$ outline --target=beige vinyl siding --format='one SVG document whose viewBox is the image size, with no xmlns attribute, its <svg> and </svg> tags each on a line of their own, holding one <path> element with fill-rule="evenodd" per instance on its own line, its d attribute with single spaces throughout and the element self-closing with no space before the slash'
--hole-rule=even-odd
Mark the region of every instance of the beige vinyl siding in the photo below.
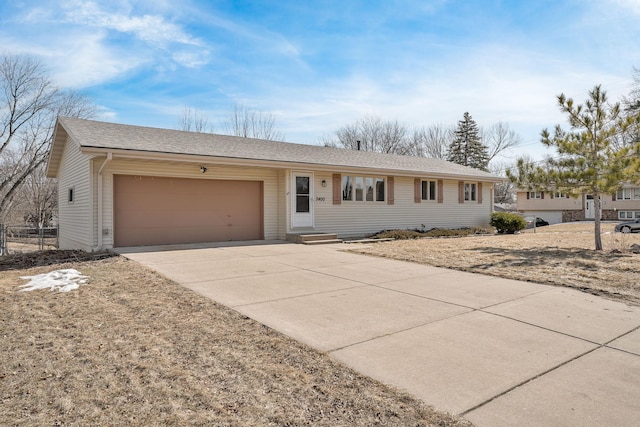
<svg viewBox="0 0 640 427">
<path fill-rule="evenodd" d="M 92 173 L 94 183 L 93 188 L 94 221 L 93 224 L 97 224 L 93 228 L 94 245 L 98 245 L 98 233 L 103 232 L 103 239 L 102 241 L 103 247 L 112 247 L 113 237 L 112 216 L 113 218 L 113 201 L 112 197 L 113 179 L 113 175 L 106 172 L 108 167 L 103 170 L 102 178 L 103 182 L 103 207 L 102 205 L 103 222 L 102 226 L 98 224 L 98 173 L 105 159 L 103 158 L 93 160 Z"/>
<path fill-rule="evenodd" d="M 640 200 L 636 199 L 629 200 L 625 200 L 619 199 L 613 200 L 613 195 L 609 194 L 602 194 L 601 197 L 602 209 L 605 210 L 640 210 Z"/>
<path fill-rule="evenodd" d="M 640 210 L 640 200 L 636 199 L 627 200 L 619 199 L 613 200 L 613 195 L 603 195 L 601 198 L 603 206 L 601 207 L 604 209 L 630 210 Z"/>
<path fill-rule="evenodd" d="M 92 193 L 91 197 L 92 205 L 92 218 L 93 216 L 91 231 L 91 245 L 97 248 L 98 242 L 98 234 L 99 230 L 98 223 L 98 172 L 102 165 L 105 159 L 104 157 L 99 157 L 91 160 L 90 163 L 90 173 L 92 185 L 91 188 Z M 103 174 L 103 189 L 111 185 L 110 177 Z M 103 200 L 103 221 L 104 219 L 104 214 L 107 210 L 106 204 L 110 208 L 112 205 L 110 200 Z M 109 227 L 105 227 L 106 231 L 110 233 L 111 231 Z M 111 236 L 106 235 L 103 239 L 110 239 Z"/>
<path fill-rule="evenodd" d="M 288 174 L 286 170 L 277 170 L 277 219 L 278 217 L 277 226 L 277 239 L 285 239 L 287 231 L 287 202 L 287 184 Z"/>
<path fill-rule="evenodd" d="M 58 182 L 59 237 L 59 249 L 75 249 L 79 248 L 88 251 L 92 249 L 92 236 L 91 225 L 92 211 L 90 177 L 90 156 L 82 154 L 79 150 L 79 146 L 68 137 L 63 152 L 62 159 L 59 167 Z M 74 203 L 68 203 L 68 188 L 74 188 Z"/>
<path fill-rule="evenodd" d="M 486 183 L 482 186 L 483 196 L 483 203 L 473 202 L 458 203 L 458 180 L 443 180 L 443 203 L 437 203 L 437 200 L 414 203 L 414 177 L 395 177 L 394 204 L 390 205 L 386 202 L 353 202 L 343 201 L 338 206 L 332 203 L 332 187 L 333 183 L 332 174 L 316 173 L 314 182 L 315 186 L 314 210 L 315 214 L 315 232 L 334 232 L 343 237 L 361 236 L 380 231 L 384 228 L 391 229 L 419 228 L 423 225 L 428 229 L 436 227 L 453 228 L 467 226 L 486 226 L 489 222 L 491 210 L 491 188 L 491 184 Z M 327 186 L 322 188 L 321 181 L 326 180 Z"/>
<path fill-rule="evenodd" d="M 115 158 L 107 166 L 103 173 L 105 181 L 103 190 L 104 196 L 103 229 L 108 229 L 107 235 L 103 235 L 103 247 L 113 247 L 113 175 L 118 174 L 201 179 L 244 180 L 264 181 L 264 232 L 265 240 L 284 238 L 284 235 L 279 235 L 279 217 L 280 213 L 278 208 L 279 192 L 279 171 L 275 169 L 234 167 L 211 164 L 207 164 L 207 172 L 203 174 L 200 170 L 200 164 L 171 162 L 141 161 Z"/>
<path fill-rule="evenodd" d="M 611 197 L 603 196 L 602 201 L 603 199 L 603 209 L 607 209 L 628 210 L 640 210 L 640 200 L 620 200 L 612 201 Z"/>
<path fill-rule="evenodd" d="M 520 211 L 544 211 L 548 210 L 552 211 L 565 210 L 571 210 L 582 209 L 582 197 L 574 198 L 560 198 L 552 197 L 552 192 L 544 191 L 544 199 L 527 199 L 527 192 L 517 192 L 517 209 Z"/>
<path fill-rule="evenodd" d="M 541 212 L 550 211 L 573 210 L 582 210 L 584 205 L 584 200 L 585 196 L 581 195 L 576 198 L 551 198 L 551 192 L 544 192 L 544 199 L 527 199 L 527 192 L 517 192 L 517 209 L 520 211 L 536 211 Z M 612 194 L 601 194 L 602 209 L 605 210 L 615 209 L 620 210 L 629 210 L 640 209 L 640 200 L 613 200 Z"/>
</svg>

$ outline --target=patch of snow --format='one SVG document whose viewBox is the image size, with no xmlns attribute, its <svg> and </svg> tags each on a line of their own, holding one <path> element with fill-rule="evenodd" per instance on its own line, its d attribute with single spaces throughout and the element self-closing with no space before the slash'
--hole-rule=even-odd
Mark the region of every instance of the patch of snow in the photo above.
<svg viewBox="0 0 640 427">
<path fill-rule="evenodd" d="M 74 269 L 63 269 L 33 276 L 22 276 L 21 279 L 29 280 L 29 282 L 19 287 L 21 287 L 20 291 L 30 291 L 50 288 L 50 291 L 68 292 L 72 290 L 77 289 L 88 282 L 89 277 L 83 275 L 78 271 Z"/>
</svg>

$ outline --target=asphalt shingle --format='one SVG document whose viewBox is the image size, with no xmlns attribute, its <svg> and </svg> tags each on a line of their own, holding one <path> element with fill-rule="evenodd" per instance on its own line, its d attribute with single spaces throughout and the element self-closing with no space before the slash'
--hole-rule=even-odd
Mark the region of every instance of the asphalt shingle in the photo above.
<svg viewBox="0 0 640 427">
<path fill-rule="evenodd" d="M 376 169 L 380 171 L 400 171 L 453 176 L 475 177 L 492 181 L 496 181 L 502 179 L 489 173 L 442 160 L 420 157 L 375 153 L 337 148 L 272 141 L 223 135 L 127 125 L 64 117 L 59 117 L 59 123 L 66 132 L 79 143 L 81 147 L 155 153 L 205 156 L 232 159 L 260 160 L 267 162 L 283 162 L 299 164 L 336 166 L 342 168 L 359 168 Z"/>
</svg>

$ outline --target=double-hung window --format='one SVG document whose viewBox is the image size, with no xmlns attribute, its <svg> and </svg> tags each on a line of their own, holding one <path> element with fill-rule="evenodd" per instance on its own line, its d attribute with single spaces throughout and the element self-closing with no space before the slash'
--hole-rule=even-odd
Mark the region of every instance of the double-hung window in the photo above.
<svg viewBox="0 0 640 427">
<path fill-rule="evenodd" d="M 541 199 L 542 197 L 542 192 L 540 191 L 531 191 L 527 194 L 529 194 L 529 199 Z"/>
<path fill-rule="evenodd" d="M 467 201 L 476 201 L 477 199 L 477 184 L 475 183 L 465 183 L 464 186 L 464 200 Z"/>
<path fill-rule="evenodd" d="M 634 188 L 625 188 L 617 191 L 616 196 L 617 200 L 640 200 L 640 187 L 636 187 Z"/>
<path fill-rule="evenodd" d="M 437 198 L 437 185 L 436 181 L 426 180 L 421 182 L 421 200 L 428 200 L 435 201 Z"/>
</svg>

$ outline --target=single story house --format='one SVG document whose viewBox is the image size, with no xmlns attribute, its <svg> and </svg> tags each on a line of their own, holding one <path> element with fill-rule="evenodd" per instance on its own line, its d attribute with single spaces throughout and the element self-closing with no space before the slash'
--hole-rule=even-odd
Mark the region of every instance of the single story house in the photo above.
<svg viewBox="0 0 640 427">
<path fill-rule="evenodd" d="M 361 236 L 387 229 L 480 226 L 488 225 L 493 204 L 493 184 L 502 180 L 488 173 L 442 160 L 358 151 L 220 135 L 126 125 L 63 117 L 57 120 L 46 176 L 59 180 L 59 248 L 76 248 L 90 251 L 116 247 L 260 239 L 284 239 L 293 234 L 314 233 L 334 233 L 343 238 Z"/>
<path fill-rule="evenodd" d="M 552 224 L 566 222 L 585 220 L 592 220 L 596 217 L 594 198 L 589 194 L 583 194 L 578 197 L 571 197 L 560 192 L 552 191 L 535 191 L 519 190 L 517 194 L 517 211 L 523 215 L 540 217 Z M 601 206 L 600 218 L 604 220 L 627 220 L 640 218 L 640 187 L 625 184 L 616 194 L 604 194 L 600 196 Z"/>
</svg>

